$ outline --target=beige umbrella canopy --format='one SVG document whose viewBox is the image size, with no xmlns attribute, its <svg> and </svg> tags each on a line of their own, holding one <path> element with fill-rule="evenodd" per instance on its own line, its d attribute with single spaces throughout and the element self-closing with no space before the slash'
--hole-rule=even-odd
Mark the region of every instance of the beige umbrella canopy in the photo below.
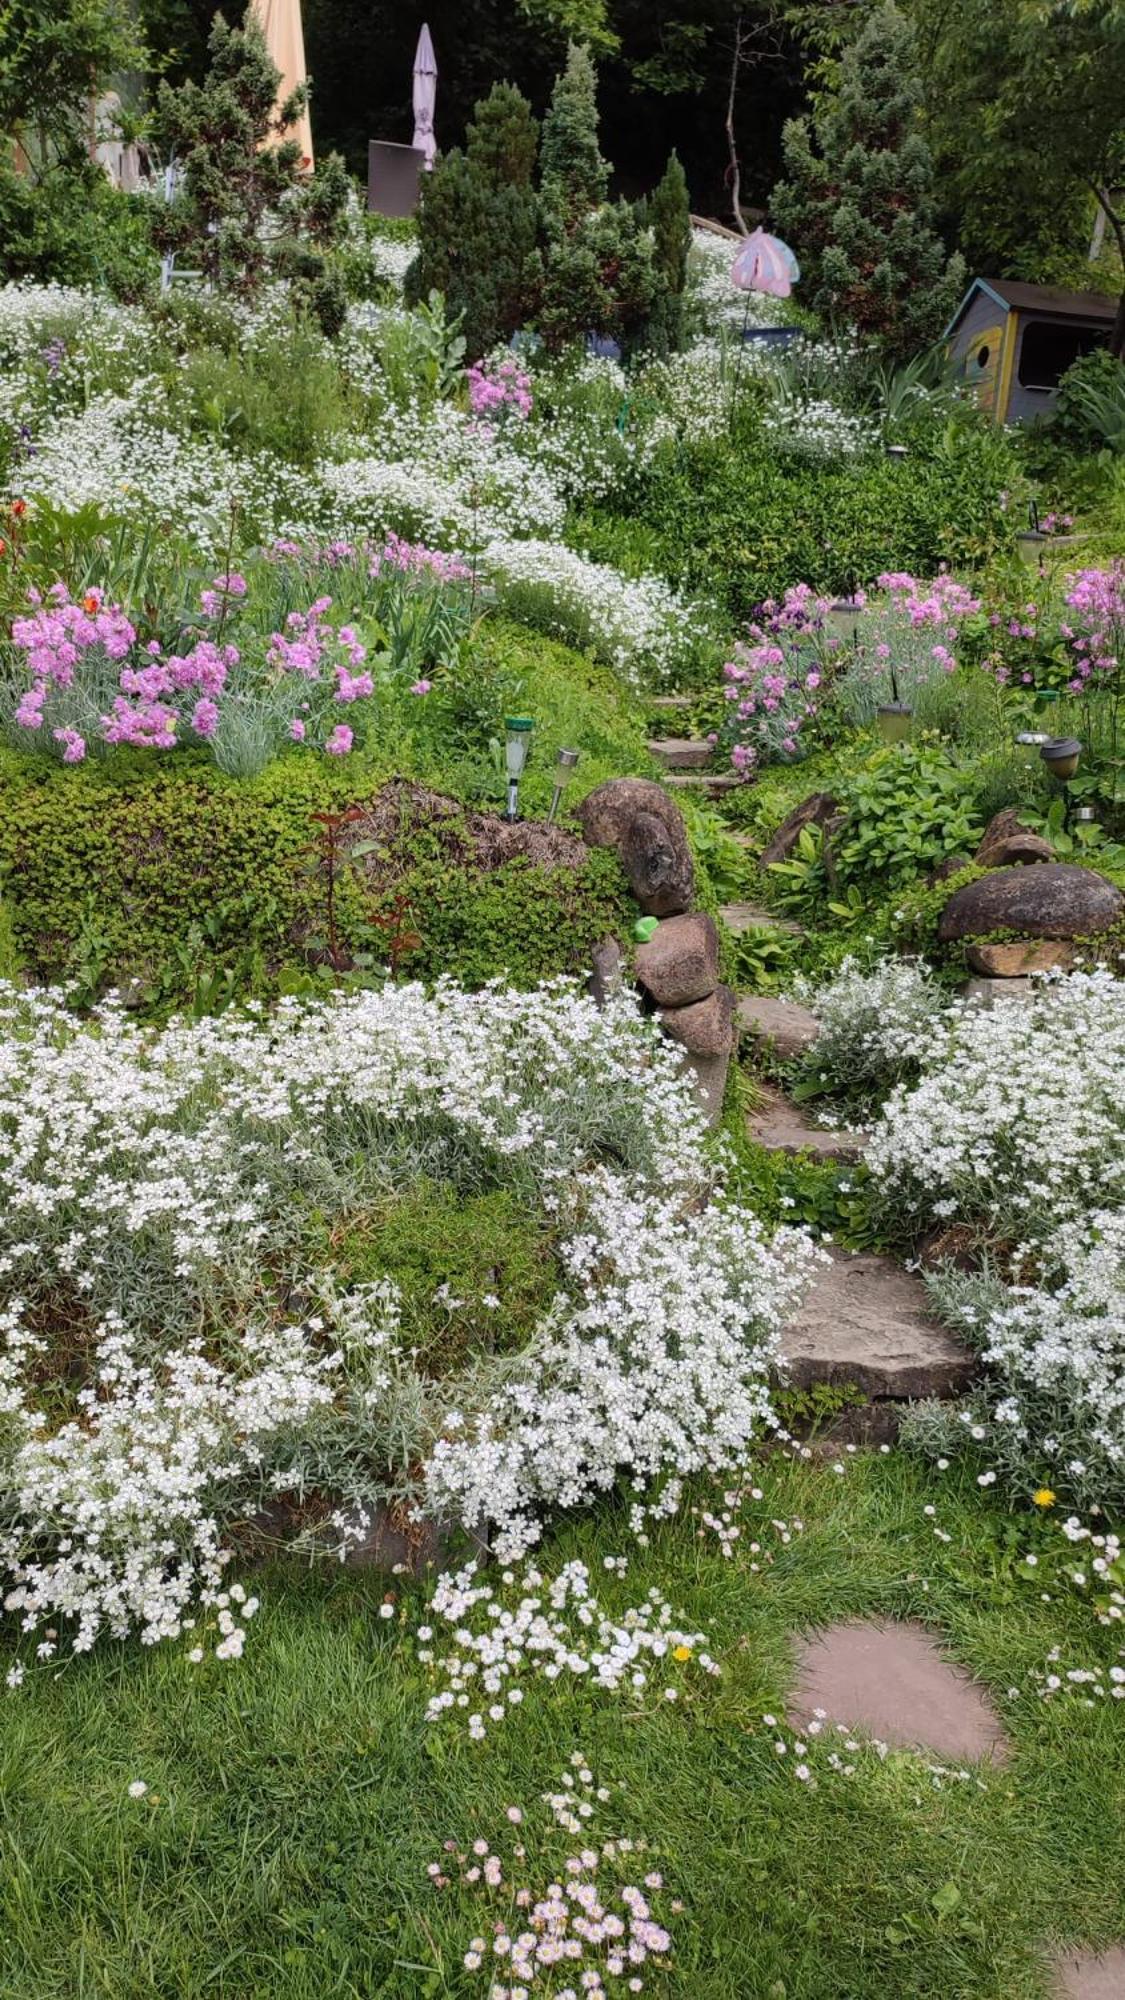
<svg viewBox="0 0 1125 2000">
<path fill-rule="evenodd" d="M 278 108 L 297 86 L 307 83 L 300 0 L 253 0 L 253 11 L 264 32 L 271 58 L 281 72 L 277 103 Z M 314 163 L 311 123 L 307 108 L 295 123 L 285 129 L 284 138 L 298 140 L 303 161 L 310 169 Z"/>
</svg>

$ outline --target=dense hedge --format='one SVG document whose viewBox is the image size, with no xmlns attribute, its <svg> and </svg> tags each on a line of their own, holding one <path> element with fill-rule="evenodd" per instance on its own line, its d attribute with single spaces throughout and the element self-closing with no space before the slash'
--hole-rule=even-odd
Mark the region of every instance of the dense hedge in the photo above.
<svg viewBox="0 0 1125 2000">
<path fill-rule="evenodd" d="M 0 752 L 0 971 L 20 969 L 37 980 L 75 979 L 88 995 L 110 985 L 135 981 L 149 1005 L 164 1007 L 193 999 L 200 979 L 228 967 L 241 991 L 272 991 L 281 976 L 308 963 L 311 944 L 326 935 L 325 876 L 316 811 L 337 811 L 353 802 L 357 774 L 295 755 L 278 761 L 253 782 L 231 780 L 203 760 L 114 769 L 93 765 L 73 771 Z M 337 912 L 344 949 L 385 957 L 381 918 L 396 901 L 403 914 L 398 929 L 413 939 L 399 969 L 430 980 L 444 973 L 473 985 L 504 972 L 525 987 L 555 973 L 583 971 L 595 940 L 629 921 L 631 906 L 615 858 L 596 852 L 578 870 L 548 869 L 517 860 L 489 870 L 450 860 L 421 827 L 408 831 L 392 894 L 359 883 L 354 870 L 342 880 Z"/>
<path fill-rule="evenodd" d="M 894 568 L 931 576 L 943 564 L 975 567 L 1011 539 L 1012 523 L 1004 504 L 1004 489 L 1019 482 L 1011 446 L 1003 437 L 960 421 L 916 442 L 906 463 L 875 456 L 820 461 L 780 456 L 747 428 L 735 438 L 688 443 L 657 462 L 633 515 L 603 513 L 576 524 L 577 534 L 592 555 L 625 568 L 654 567 L 684 589 L 717 595 L 734 621 L 744 620 L 756 605 L 801 580 L 833 595 Z"/>
</svg>

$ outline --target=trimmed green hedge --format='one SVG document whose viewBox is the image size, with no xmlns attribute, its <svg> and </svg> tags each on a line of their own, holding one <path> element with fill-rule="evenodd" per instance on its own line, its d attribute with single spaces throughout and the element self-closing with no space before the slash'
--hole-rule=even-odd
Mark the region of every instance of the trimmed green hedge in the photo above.
<svg viewBox="0 0 1125 2000">
<path fill-rule="evenodd" d="M 155 1009 L 192 1001 L 201 978 L 226 967 L 239 993 L 274 990 L 279 972 L 306 964 L 308 942 L 326 934 L 325 879 L 316 811 L 337 811 L 356 801 L 358 771 L 296 756 L 277 761 L 252 783 L 228 778 L 200 758 L 134 768 L 98 766 L 66 769 L 0 751 L 0 971 L 20 968 L 36 980 L 76 979 L 83 996 L 134 980 Z M 516 860 L 488 871 L 450 861 L 421 825 L 404 835 L 407 852 L 397 859 L 394 893 L 362 889 L 357 871 L 345 871 L 337 904 L 343 949 L 386 956 L 379 921 L 397 897 L 405 914 L 401 928 L 418 939 L 400 958 L 400 971 L 431 981 L 444 973 L 473 986 L 502 973 L 524 987 L 556 973 L 584 971 L 594 942 L 635 915 L 615 856 L 594 852 L 579 870 L 547 869 Z M 368 801 L 380 788 L 376 779 L 357 792 Z"/>
</svg>

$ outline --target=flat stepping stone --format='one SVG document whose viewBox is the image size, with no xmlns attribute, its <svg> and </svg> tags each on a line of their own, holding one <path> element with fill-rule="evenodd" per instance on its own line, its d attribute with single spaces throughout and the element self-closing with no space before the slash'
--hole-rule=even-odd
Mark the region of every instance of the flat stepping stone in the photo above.
<svg viewBox="0 0 1125 2000">
<path fill-rule="evenodd" d="M 1058 2000 L 1122 2000 L 1125 1995 L 1125 1947 L 1117 1947 L 1097 1956 L 1087 1953 L 1068 1954 L 1056 1961 L 1056 1973 Z"/>
<path fill-rule="evenodd" d="M 1009 1747 L 1001 1723 L 986 1694 L 966 1670 L 944 1658 L 939 1642 L 925 1627 L 908 1621 L 843 1622 L 806 1638 L 799 1644 L 797 1681 L 790 1710 L 793 1721 L 805 1730 L 821 1709 L 828 1720 L 891 1747 L 932 1753 L 944 1761 L 959 1764 L 987 1759 L 997 1764 L 1006 1762 Z"/>
<path fill-rule="evenodd" d="M 818 1383 L 854 1385 L 872 1399 L 950 1398 L 963 1392 L 975 1377 L 976 1363 L 969 1350 L 928 1315 L 925 1288 L 918 1277 L 877 1252 L 851 1252 L 834 1245 L 829 1251 L 829 1260 L 781 1337 L 786 1379 L 802 1389 Z"/>
<path fill-rule="evenodd" d="M 647 705 L 651 711 L 671 711 L 691 708 L 696 698 L 689 694 L 671 693 L 649 697 Z"/>
<path fill-rule="evenodd" d="M 670 771 L 692 772 L 704 769 L 711 762 L 714 747 L 707 739 L 669 738 L 650 740 L 647 745 L 648 752 Z"/>
<path fill-rule="evenodd" d="M 754 929 L 769 929 L 781 931 L 797 937 L 806 936 L 804 928 L 794 921 L 779 915 L 768 907 L 752 902 L 739 902 L 720 906 L 719 915 L 729 930 L 737 936 Z"/>
<path fill-rule="evenodd" d="M 797 1002 L 768 995 L 749 995 L 740 999 L 737 1015 L 739 1029 L 760 1043 L 770 1045 L 785 1059 L 799 1056 L 814 1046 L 820 1034 L 820 1022 L 812 1012 Z"/>
<path fill-rule="evenodd" d="M 701 790 L 707 797 L 719 797 L 742 786 L 744 780 L 735 772 L 704 773 L 670 770 L 662 782 L 670 789 Z"/>
<path fill-rule="evenodd" d="M 748 1128 L 752 1137 L 769 1150 L 794 1155 L 807 1151 L 827 1160 L 854 1161 L 860 1157 L 868 1141 L 867 1133 L 820 1127 L 810 1123 L 801 1111 L 780 1093 L 759 1085 L 761 1103 L 748 1116 Z"/>
</svg>

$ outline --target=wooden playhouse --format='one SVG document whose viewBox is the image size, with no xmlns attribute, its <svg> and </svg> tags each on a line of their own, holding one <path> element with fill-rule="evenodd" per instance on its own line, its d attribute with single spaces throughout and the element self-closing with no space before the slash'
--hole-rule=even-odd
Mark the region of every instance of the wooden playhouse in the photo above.
<svg viewBox="0 0 1125 2000">
<path fill-rule="evenodd" d="M 998 423 L 1019 423 L 1050 413 L 1062 374 L 1082 354 L 1108 343 L 1116 314 L 1116 302 L 1097 294 L 1071 291 L 1010 280 L 977 278 L 972 284 L 946 331 L 949 351 L 982 403 Z"/>
</svg>

